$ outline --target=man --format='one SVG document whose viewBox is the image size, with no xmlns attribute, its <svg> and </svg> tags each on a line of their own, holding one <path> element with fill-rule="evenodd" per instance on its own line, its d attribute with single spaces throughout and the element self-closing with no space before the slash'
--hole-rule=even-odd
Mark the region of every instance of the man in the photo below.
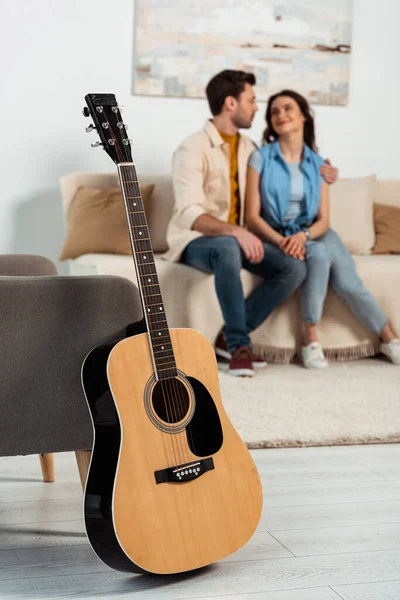
<svg viewBox="0 0 400 600">
<path fill-rule="evenodd" d="M 254 91 L 255 75 L 241 71 L 225 70 L 213 77 L 206 87 L 206 93 L 213 119 L 207 121 L 204 129 L 187 138 L 175 152 L 173 160 L 173 180 L 175 199 L 174 213 L 168 228 L 167 238 L 170 249 L 166 255 L 167 259 L 178 261 L 214 275 L 216 291 L 226 326 L 217 337 L 215 348 L 217 355 L 230 359 L 229 374 L 236 376 L 254 376 L 254 368 L 267 366 L 261 357 L 256 356 L 252 350 L 249 333 L 260 325 L 278 305 L 285 301 L 302 283 L 306 274 L 305 263 L 290 256 L 284 261 L 276 259 L 276 252 L 282 251 L 265 244 L 243 226 L 247 162 L 256 145 L 250 139 L 238 133 L 239 129 L 249 129 L 258 109 Z M 240 276 L 241 267 L 259 276 L 264 280 L 245 301 Z M 337 179 L 337 170 L 326 165 L 321 173 L 329 184 Z"/>
</svg>

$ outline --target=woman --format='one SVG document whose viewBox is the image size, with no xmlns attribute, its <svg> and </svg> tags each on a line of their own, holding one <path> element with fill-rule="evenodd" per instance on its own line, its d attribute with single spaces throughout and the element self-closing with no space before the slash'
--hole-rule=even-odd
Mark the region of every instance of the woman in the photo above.
<svg viewBox="0 0 400 600">
<path fill-rule="evenodd" d="M 341 297 L 365 326 L 381 338 L 381 351 L 395 364 L 400 364 L 400 341 L 396 337 L 379 305 L 358 277 L 352 257 L 337 234 L 329 226 L 329 188 L 320 175 L 320 168 L 325 162 L 317 153 L 315 142 L 314 121 L 307 99 L 292 90 L 285 90 L 269 98 L 266 114 L 267 127 L 264 132 L 264 145 L 250 156 L 247 177 L 246 202 L 246 220 L 249 229 L 264 240 L 279 247 L 282 253 L 307 263 L 307 277 L 302 289 L 302 316 L 304 336 L 302 351 L 303 364 L 307 368 L 327 367 L 327 362 L 318 339 L 318 328 L 329 282 L 334 291 Z"/>
</svg>

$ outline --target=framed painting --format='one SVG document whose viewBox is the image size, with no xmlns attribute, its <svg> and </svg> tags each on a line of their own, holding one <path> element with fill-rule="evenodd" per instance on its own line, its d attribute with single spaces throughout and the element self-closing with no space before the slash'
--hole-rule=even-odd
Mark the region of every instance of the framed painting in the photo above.
<svg viewBox="0 0 400 600">
<path fill-rule="evenodd" d="M 254 0 L 250 5 L 242 0 L 147 0 L 136 0 L 135 13 L 135 44 L 133 94 L 140 95 L 203 98 L 206 84 L 213 75 L 226 68 L 252 71 L 257 77 L 257 98 L 263 102 L 273 93 L 285 88 L 292 88 L 304 95 L 314 104 L 346 105 L 348 101 L 352 27 L 353 0 Z"/>
</svg>

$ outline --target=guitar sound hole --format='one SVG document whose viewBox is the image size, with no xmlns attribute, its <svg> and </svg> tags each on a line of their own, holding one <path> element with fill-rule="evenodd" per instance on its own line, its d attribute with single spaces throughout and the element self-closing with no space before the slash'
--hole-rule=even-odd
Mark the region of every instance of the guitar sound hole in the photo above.
<svg viewBox="0 0 400 600">
<path fill-rule="evenodd" d="M 152 403 L 155 412 L 160 419 L 170 424 L 181 422 L 188 412 L 190 403 L 187 389 L 179 379 L 175 378 L 165 380 L 161 380 L 157 382 L 153 390 L 152 397 Z"/>
</svg>

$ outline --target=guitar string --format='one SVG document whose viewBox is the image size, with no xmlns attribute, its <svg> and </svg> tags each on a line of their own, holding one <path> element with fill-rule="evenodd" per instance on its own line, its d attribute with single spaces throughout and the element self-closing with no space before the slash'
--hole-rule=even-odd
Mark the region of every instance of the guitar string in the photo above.
<svg viewBox="0 0 400 600">
<path fill-rule="evenodd" d="M 188 392 L 185 388 L 181 392 L 181 383 L 177 377 L 173 377 L 160 381 L 165 383 L 166 388 L 170 385 L 172 389 L 172 397 L 177 397 L 179 403 L 180 413 L 182 417 L 181 421 L 185 415 L 184 406 L 185 406 L 184 399 L 184 393 L 190 398 L 190 394 Z M 133 190 L 134 195 L 139 196 L 142 204 L 143 214 L 145 214 L 139 183 L 136 175 L 134 185 L 136 189 Z M 191 429 L 189 423 L 187 429 L 190 438 L 192 447 L 195 453 L 195 445 Z M 151 245 L 150 236 L 148 234 L 149 239 L 150 247 Z M 163 310 L 164 316 L 165 314 L 165 310 Z M 182 434 L 178 434 L 176 435 L 182 436 Z M 148 230 L 148 227 L 146 222 L 146 226 Z M 160 298 L 161 296 L 161 289 L 160 291 Z M 153 254 L 151 247 L 151 253 Z M 159 321 L 158 317 L 156 321 Z M 164 383 L 161 383 L 162 387 Z M 175 411 L 177 417 L 177 411 Z M 190 405 L 190 400 L 189 401 L 189 407 Z M 132 160 L 129 162 L 133 162 Z M 174 401 L 173 404 L 174 407 Z"/>
<path fill-rule="evenodd" d="M 131 157 L 128 156 L 127 150 L 130 146 L 124 146 L 121 151 L 120 143 L 118 138 L 115 134 L 103 108 L 103 113 L 106 119 L 108 126 L 107 131 L 110 131 L 111 135 L 110 137 L 114 139 L 114 145 L 118 159 L 122 162 L 132 162 Z M 135 245 L 135 237 L 133 234 L 133 229 L 131 229 L 132 237 L 132 243 L 135 261 L 137 266 L 138 276 L 138 285 L 142 286 L 143 293 L 144 292 L 140 276 L 141 276 L 139 263 L 137 259 Z M 169 445 L 167 439 L 166 441 L 162 435 L 164 448 L 167 459 L 168 457 L 168 449 L 165 447 Z M 173 460 L 177 462 L 177 456 L 172 438 L 172 448 Z M 164 404 L 166 413 L 168 416 L 168 404 L 162 389 Z M 130 214 L 128 213 L 129 224 L 131 224 Z M 120 178 L 123 179 L 122 174 L 122 170 L 120 170 Z M 121 121 L 120 115 L 118 110 L 118 117 Z M 148 332 L 148 336 L 151 337 L 151 332 Z M 151 344 L 151 338 L 148 343 Z M 143 306 L 143 310 L 145 310 L 145 306 Z"/>
<path fill-rule="evenodd" d="M 165 385 L 168 397 L 177 398 L 179 410 L 175 408 L 175 403 L 172 399 L 176 419 L 180 421 L 184 418 L 187 411 L 185 411 L 185 395 L 187 395 L 189 402 L 189 408 L 190 406 L 190 397 L 189 393 L 186 389 L 181 387 L 183 385 L 177 376 L 173 376 L 161 380 L 161 385 Z M 163 309 L 162 314 L 157 313 L 153 314 L 154 320 L 155 323 L 162 322 L 165 316 L 165 309 L 162 302 L 162 307 Z M 140 196 L 142 201 L 139 183 L 136 181 L 133 186 L 134 188 L 132 191 L 135 196 Z M 187 429 L 191 442 L 193 450 L 195 450 L 193 436 L 189 426 Z M 182 432 L 178 434 L 181 439 L 184 435 Z M 184 442 L 182 439 L 183 448 L 185 448 Z M 143 200 L 142 202 L 143 213 L 144 213 Z M 186 463 L 190 458 L 188 455 Z M 176 370 L 176 364 L 174 359 L 175 367 Z M 171 346 L 172 348 L 172 342 L 170 342 Z M 151 250 L 148 252 L 152 252 L 152 248 Z"/>
<path fill-rule="evenodd" d="M 167 399 L 171 401 L 172 410 L 174 414 L 174 418 L 176 423 L 183 419 L 187 411 L 184 410 L 184 392 L 187 393 L 185 389 L 181 391 L 181 383 L 176 376 L 160 379 L 160 385 L 165 392 Z M 153 329 L 159 322 L 160 328 L 168 331 L 169 343 L 172 349 L 172 343 L 169 330 L 163 322 L 166 323 L 165 314 L 165 309 L 160 313 L 147 313 Z M 136 179 L 134 172 L 132 168 L 132 179 L 130 184 L 125 184 L 129 195 L 133 195 L 139 198 L 141 195 L 140 188 Z M 180 444 L 180 448 L 182 451 L 183 460 L 182 465 L 186 461 L 185 452 L 185 446 L 182 432 L 175 434 Z M 141 263 L 146 275 L 157 275 L 155 267 L 153 272 L 151 264 Z M 175 366 L 170 369 L 176 373 L 176 364 L 173 358 Z M 145 241 L 151 246 L 151 239 Z M 152 247 L 149 251 L 149 256 L 152 255 Z M 141 203 L 140 209 L 144 208 L 140 197 Z M 177 405 L 175 402 L 175 397 L 177 400 Z M 149 308 L 145 306 L 145 310 Z M 161 289 L 159 295 L 161 296 Z M 134 184 L 133 180 L 136 180 Z"/>
<path fill-rule="evenodd" d="M 169 404 L 171 404 L 175 414 L 174 418 L 177 422 L 177 412 L 175 408 L 175 404 L 173 398 L 175 394 L 171 394 L 167 384 L 164 389 L 163 380 L 159 381 L 163 397 L 165 409 L 168 421 L 172 421 L 168 408 Z M 114 132 L 111 124 L 107 118 L 108 125 L 108 129 L 111 133 L 113 138 L 117 153 L 122 162 L 124 158 L 128 160 L 123 161 L 134 164 L 127 151 L 130 150 L 130 145 L 123 146 L 124 151 L 122 154 L 119 140 Z M 128 183 L 121 177 L 125 187 L 127 188 L 129 197 L 131 195 L 130 188 L 134 195 L 138 197 L 141 201 L 142 206 L 139 208 L 143 208 L 143 205 L 139 185 L 137 190 Z M 136 254 L 136 259 L 139 277 L 151 273 L 146 273 L 146 266 L 150 267 L 150 265 L 145 265 L 140 263 Z M 178 446 L 177 450 L 179 459 L 179 450 L 183 451 L 183 456 L 181 464 L 184 464 L 184 447 L 182 447 L 182 440 L 180 434 L 174 434 L 178 436 Z M 137 253 L 135 243 L 141 240 L 136 240 L 136 236 L 132 235 L 134 242 L 134 249 Z M 131 215 L 128 211 L 128 219 L 130 224 L 133 225 Z M 143 288 L 142 282 L 140 280 L 140 284 L 142 287 L 144 299 L 146 296 L 146 292 Z M 175 454 L 174 441 L 174 436 L 172 442 L 173 453 Z M 133 186 L 137 186 L 137 179 L 135 176 Z M 151 243 L 150 239 L 148 240 L 151 250 L 149 251 L 152 255 Z M 154 349 L 151 338 L 151 331 L 150 334 L 150 343 Z M 132 175 L 135 175 L 134 170 L 131 166 Z M 144 310 L 146 310 L 146 302 L 144 302 Z M 119 118 L 122 122 L 119 111 L 118 111 Z M 122 167 L 119 173 L 123 173 Z M 169 337 L 169 331 L 167 328 L 168 335 Z M 159 322 L 158 318 L 155 322 Z M 166 400 L 171 400 L 170 403 Z M 142 269 L 144 273 L 141 273 Z M 149 325 L 150 323 L 150 317 L 149 319 Z M 157 369 L 157 364 L 155 364 L 155 365 Z M 181 448 L 178 448 L 180 444 Z M 144 219 L 146 222 L 145 216 Z M 143 266 L 143 269 L 140 268 Z M 121 128 L 120 131 L 122 133 Z M 151 324 L 153 326 L 152 321 Z M 144 209 L 143 214 L 144 216 Z"/>
</svg>

